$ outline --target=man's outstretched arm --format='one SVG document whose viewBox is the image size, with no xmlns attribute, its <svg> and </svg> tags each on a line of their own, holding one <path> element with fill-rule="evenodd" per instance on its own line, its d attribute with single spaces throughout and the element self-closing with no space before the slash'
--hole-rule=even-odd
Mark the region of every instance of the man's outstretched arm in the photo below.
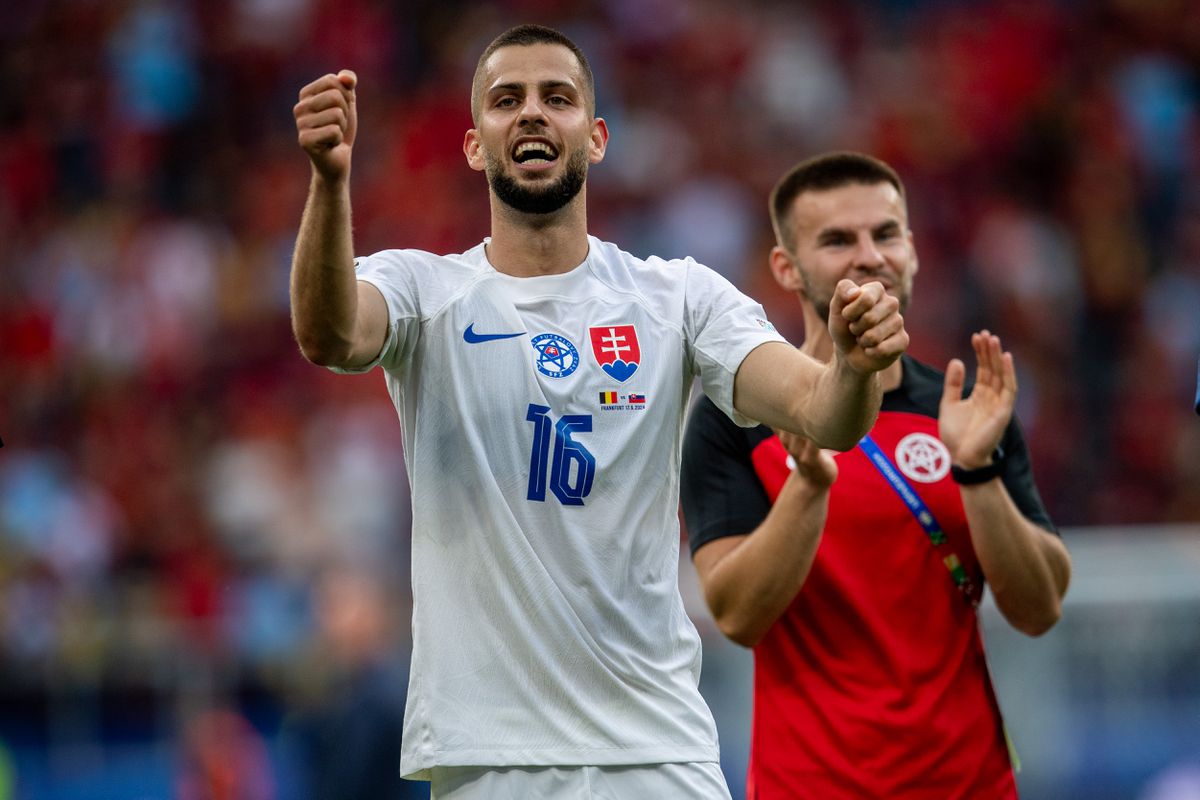
<svg viewBox="0 0 1200 800">
<path fill-rule="evenodd" d="M 868 432 L 877 416 L 882 396 L 878 373 L 896 361 L 909 345 L 897 299 L 887 294 L 877 281 L 859 287 L 846 278 L 839 283 L 830 306 L 829 330 L 836 346 L 834 359 L 825 365 L 785 343 L 773 342 L 761 345 L 745 357 L 736 375 L 734 405 L 740 413 L 775 428 L 797 433 L 813 441 L 819 447 L 846 451 Z"/>
<path fill-rule="evenodd" d="M 315 363 L 329 366 L 352 367 L 368 363 L 380 352 L 386 336 L 387 310 L 383 297 L 374 286 L 356 280 L 354 271 L 349 186 L 351 155 L 357 124 L 355 101 L 356 76 L 345 69 L 336 75 L 328 74 L 304 87 L 294 109 L 299 143 L 311 159 L 312 175 L 309 192 L 299 231 L 291 270 L 290 291 L 293 332 L 305 357 Z"/>
</svg>

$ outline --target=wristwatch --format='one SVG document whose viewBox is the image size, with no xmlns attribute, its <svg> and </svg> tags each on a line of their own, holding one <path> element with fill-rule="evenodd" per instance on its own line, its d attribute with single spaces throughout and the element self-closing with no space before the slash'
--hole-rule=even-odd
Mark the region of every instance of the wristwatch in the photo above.
<svg viewBox="0 0 1200 800">
<path fill-rule="evenodd" d="M 950 472 L 952 479 L 960 485 L 973 485 L 986 482 L 1001 475 L 1004 468 L 1004 453 L 1001 447 L 997 447 L 992 456 L 992 463 L 973 469 L 966 469 L 952 463 Z"/>
</svg>

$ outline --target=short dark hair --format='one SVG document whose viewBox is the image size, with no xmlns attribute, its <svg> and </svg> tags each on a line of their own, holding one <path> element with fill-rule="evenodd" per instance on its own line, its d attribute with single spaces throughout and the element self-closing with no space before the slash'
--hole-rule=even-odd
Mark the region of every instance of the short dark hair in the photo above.
<svg viewBox="0 0 1200 800">
<path fill-rule="evenodd" d="M 478 60 L 472 83 L 471 100 L 471 111 L 473 120 L 478 124 L 482 105 L 485 65 L 488 59 L 499 49 L 510 46 L 531 46 L 537 44 L 556 44 L 567 48 L 575 57 L 578 62 L 583 81 L 582 88 L 587 109 L 590 115 L 595 115 L 595 88 L 594 77 L 589 63 L 583 52 L 570 38 L 558 31 L 548 27 L 532 24 L 522 24 L 509 29 L 496 37 L 485 49 Z"/>
<path fill-rule="evenodd" d="M 843 151 L 822 154 L 796 164 L 782 177 L 772 190 L 769 200 L 769 212 L 778 243 L 791 253 L 795 246 L 793 232 L 787 222 L 788 211 L 797 197 L 807 191 L 820 191 L 838 188 L 850 184 L 873 185 L 886 182 L 895 187 L 903 200 L 905 196 L 904 185 L 895 170 L 883 161 L 862 153 Z"/>
</svg>

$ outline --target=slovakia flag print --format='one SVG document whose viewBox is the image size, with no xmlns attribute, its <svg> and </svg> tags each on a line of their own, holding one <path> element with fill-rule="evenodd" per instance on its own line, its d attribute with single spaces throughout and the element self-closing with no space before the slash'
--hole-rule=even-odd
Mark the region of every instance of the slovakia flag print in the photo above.
<svg viewBox="0 0 1200 800">
<path fill-rule="evenodd" d="M 635 373 L 640 363 L 640 348 L 635 328 L 632 324 L 590 327 L 589 331 L 593 354 L 604 372 L 610 377 L 620 382 L 625 381 Z"/>
</svg>

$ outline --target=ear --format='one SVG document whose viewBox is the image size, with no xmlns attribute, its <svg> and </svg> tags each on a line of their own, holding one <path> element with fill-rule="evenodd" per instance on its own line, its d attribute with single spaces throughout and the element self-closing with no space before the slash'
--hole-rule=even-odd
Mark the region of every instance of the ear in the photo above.
<svg viewBox="0 0 1200 800">
<path fill-rule="evenodd" d="M 590 164 L 596 164 L 603 160 L 606 150 L 607 143 L 609 139 L 609 134 L 605 120 L 602 118 L 594 118 L 592 126 L 591 139 L 588 156 Z"/>
<path fill-rule="evenodd" d="M 463 145 L 463 150 L 468 164 L 473 170 L 480 171 L 484 171 L 486 164 L 482 148 L 482 144 L 478 130 L 473 128 L 466 132 Z"/>
<path fill-rule="evenodd" d="M 769 253 L 769 266 L 776 281 L 784 290 L 799 292 L 803 292 L 803 281 L 800 275 L 799 270 L 792 257 L 785 249 L 777 245 Z"/>
</svg>

